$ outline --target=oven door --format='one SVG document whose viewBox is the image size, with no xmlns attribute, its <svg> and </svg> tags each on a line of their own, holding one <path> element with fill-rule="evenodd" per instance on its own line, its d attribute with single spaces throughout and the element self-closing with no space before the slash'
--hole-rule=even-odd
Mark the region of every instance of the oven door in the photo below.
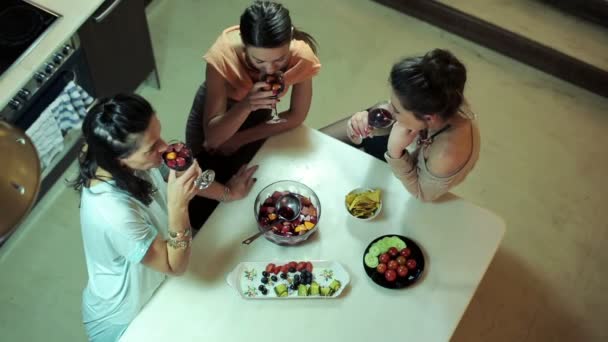
<svg viewBox="0 0 608 342">
<path fill-rule="evenodd" d="M 74 51 L 33 96 L 21 110 L 13 124 L 25 132 L 40 115 L 62 92 L 70 81 L 73 81 L 84 89 L 93 96 L 91 80 L 83 54 L 82 49 L 79 48 Z"/>
</svg>

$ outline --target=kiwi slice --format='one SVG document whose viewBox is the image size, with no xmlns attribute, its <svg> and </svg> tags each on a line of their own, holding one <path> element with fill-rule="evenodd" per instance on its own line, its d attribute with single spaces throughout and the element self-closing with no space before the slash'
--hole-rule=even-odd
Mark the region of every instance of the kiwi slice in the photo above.
<svg viewBox="0 0 608 342">
<path fill-rule="evenodd" d="M 288 294 L 288 290 L 286 285 L 284 284 L 280 284 L 276 286 L 275 285 L 274 290 L 275 292 L 278 297 L 286 297 Z"/>
<path fill-rule="evenodd" d="M 339 281 L 335 279 L 329 284 L 329 288 L 333 291 L 331 292 L 334 293 L 340 289 L 341 285 L 340 281 Z"/>
<path fill-rule="evenodd" d="M 371 254 L 372 253 L 366 253 L 364 257 L 364 261 L 367 267 L 372 268 L 373 268 L 377 267 L 379 263 L 378 258 L 378 257 Z"/>
<path fill-rule="evenodd" d="M 323 296 L 331 296 L 332 292 L 332 289 L 329 287 L 321 287 L 320 290 L 320 295 Z"/>
<path fill-rule="evenodd" d="M 301 283 L 298 287 L 298 296 L 307 296 L 308 294 L 308 289 L 306 285 L 302 284 Z"/>
<path fill-rule="evenodd" d="M 320 294 L 320 288 L 318 283 L 316 282 L 312 282 L 310 286 L 310 294 L 311 296 L 315 296 Z"/>
</svg>

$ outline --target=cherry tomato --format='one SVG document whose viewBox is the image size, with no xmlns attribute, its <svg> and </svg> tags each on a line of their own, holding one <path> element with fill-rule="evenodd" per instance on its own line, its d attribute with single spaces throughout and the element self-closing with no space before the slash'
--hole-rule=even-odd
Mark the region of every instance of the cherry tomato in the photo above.
<svg viewBox="0 0 608 342">
<path fill-rule="evenodd" d="M 391 270 L 395 270 L 397 269 L 399 265 L 397 261 L 393 260 L 390 260 L 387 265 L 389 267 L 387 268 Z"/>
<path fill-rule="evenodd" d="M 406 266 L 402 265 L 397 268 L 397 273 L 399 277 L 406 277 L 408 273 L 408 268 Z"/>
<path fill-rule="evenodd" d="M 169 160 L 173 160 L 177 158 L 177 154 L 174 152 L 170 152 L 166 154 L 166 159 Z"/>
<path fill-rule="evenodd" d="M 300 271 L 304 269 L 306 265 L 306 262 L 299 262 L 296 267 L 296 271 L 300 272 Z"/>
<path fill-rule="evenodd" d="M 292 261 L 288 263 L 288 265 L 291 269 L 291 267 L 295 268 L 297 267 L 297 263 L 294 261 Z"/>
<path fill-rule="evenodd" d="M 310 273 L 312 273 L 313 269 L 313 266 L 311 262 L 306 262 L 306 264 L 305 269 Z"/>
<path fill-rule="evenodd" d="M 399 265 L 405 265 L 407 260 L 407 258 L 401 255 L 397 257 L 396 260 Z"/>
<path fill-rule="evenodd" d="M 399 255 L 399 251 L 395 247 L 391 247 L 390 249 L 389 247 L 388 254 L 392 257 L 397 257 L 395 256 Z"/>
<path fill-rule="evenodd" d="M 280 272 L 284 273 L 288 273 L 289 267 L 289 265 L 287 264 L 282 266 L 281 265 Z"/>
<path fill-rule="evenodd" d="M 385 273 L 387 269 L 387 265 L 383 263 L 381 263 L 376 267 L 376 271 L 379 273 L 383 274 Z"/>
<path fill-rule="evenodd" d="M 385 264 L 389 262 L 391 258 L 390 258 L 389 254 L 385 253 L 384 253 L 380 255 L 379 258 L 380 263 L 385 263 Z"/>
<path fill-rule="evenodd" d="M 411 250 L 408 248 L 404 248 L 400 251 L 400 255 L 401 255 L 407 258 L 408 257 L 411 255 Z"/>
<path fill-rule="evenodd" d="M 269 273 L 273 273 L 275 266 L 275 264 L 271 263 L 266 266 L 265 271 Z"/>
<path fill-rule="evenodd" d="M 414 259 L 410 259 L 408 260 L 407 260 L 406 264 L 407 268 L 411 269 L 415 269 L 417 265 L 416 261 Z"/>
<path fill-rule="evenodd" d="M 385 273 L 385 279 L 390 282 L 391 282 L 395 281 L 397 277 L 397 272 L 396 274 L 395 270 L 387 270 Z"/>
</svg>

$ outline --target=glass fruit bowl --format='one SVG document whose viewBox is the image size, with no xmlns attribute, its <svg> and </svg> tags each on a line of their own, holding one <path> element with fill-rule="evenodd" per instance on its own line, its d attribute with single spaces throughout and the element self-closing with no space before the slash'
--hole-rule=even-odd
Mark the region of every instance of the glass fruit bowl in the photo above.
<svg viewBox="0 0 608 342">
<path fill-rule="evenodd" d="M 321 214 L 321 207 L 319 199 L 315 192 L 307 186 L 299 182 L 288 180 L 283 180 L 271 184 L 262 189 L 257 196 L 254 205 L 254 217 L 258 225 L 258 229 L 264 233 L 265 238 L 279 245 L 295 245 L 301 243 L 306 240 L 318 230 L 318 225 Z M 300 212 L 295 214 L 295 219 L 289 220 L 282 217 L 291 215 L 281 215 L 277 209 L 277 202 L 280 202 L 281 197 L 288 194 L 295 195 L 300 201 Z"/>
</svg>

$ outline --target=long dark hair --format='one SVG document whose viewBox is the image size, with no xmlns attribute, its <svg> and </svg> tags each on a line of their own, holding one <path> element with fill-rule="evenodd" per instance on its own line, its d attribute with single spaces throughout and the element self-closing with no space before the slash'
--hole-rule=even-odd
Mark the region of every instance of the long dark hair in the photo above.
<svg viewBox="0 0 608 342">
<path fill-rule="evenodd" d="M 288 43 L 293 39 L 301 40 L 308 44 L 315 53 L 317 52 L 317 41 L 309 34 L 293 27 L 290 15 L 289 10 L 279 3 L 268 1 L 256 1 L 246 9 L 241 16 L 240 21 L 240 31 L 243 42 L 246 45 L 262 48 L 276 48 Z"/>
<path fill-rule="evenodd" d="M 423 56 L 406 58 L 395 64 L 390 73 L 389 81 L 402 106 L 406 109 L 413 112 L 416 117 L 421 120 L 428 114 L 436 114 L 446 120 L 458 112 L 464 100 L 463 92 L 466 81 L 466 68 L 453 54 L 446 50 L 436 49 L 427 53 Z"/>
<path fill-rule="evenodd" d="M 109 172 L 117 187 L 127 192 L 148 206 L 151 201 L 151 195 L 153 191 L 152 184 L 134 175 L 134 171 L 120 163 L 119 158 L 126 158 L 139 148 L 143 133 L 147 130 L 155 111 L 144 98 L 134 94 L 119 94 L 113 97 L 100 100 L 87 114 L 83 121 L 82 130 L 85 142 L 79 161 L 79 173 L 77 179 L 70 184 L 79 191 L 84 187 L 89 186 L 91 180 L 95 179 L 106 181 L 97 177 L 96 173 L 97 169 L 101 168 Z"/>
</svg>

